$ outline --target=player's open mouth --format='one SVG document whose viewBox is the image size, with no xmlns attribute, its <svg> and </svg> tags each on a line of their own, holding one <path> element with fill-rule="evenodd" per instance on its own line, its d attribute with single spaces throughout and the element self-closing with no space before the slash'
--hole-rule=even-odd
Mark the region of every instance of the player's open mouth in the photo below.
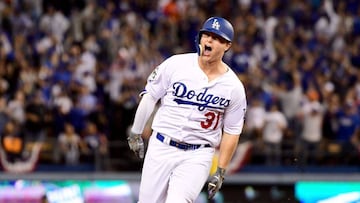
<svg viewBox="0 0 360 203">
<path fill-rule="evenodd" d="M 209 46 L 205 45 L 204 48 L 204 54 L 207 55 L 211 52 L 212 48 Z"/>
</svg>

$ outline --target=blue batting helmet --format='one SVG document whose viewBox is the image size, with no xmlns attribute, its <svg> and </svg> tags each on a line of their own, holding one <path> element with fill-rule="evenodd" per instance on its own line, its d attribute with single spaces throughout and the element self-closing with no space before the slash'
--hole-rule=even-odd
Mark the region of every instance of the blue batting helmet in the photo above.
<svg viewBox="0 0 360 203">
<path fill-rule="evenodd" d="M 199 33 L 200 36 L 203 32 L 208 32 L 213 33 L 221 37 L 227 41 L 230 42 L 232 41 L 234 36 L 234 32 L 233 27 L 230 22 L 223 18 L 219 17 L 212 17 L 208 19 L 207 19 L 203 25 Z"/>
<path fill-rule="evenodd" d="M 232 42 L 234 36 L 234 32 L 233 27 L 230 22 L 223 18 L 219 17 L 209 17 L 205 22 L 199 32 L 198 35 L 195 40 L 196 44 L 197 53 L 200 55 L 201 50 L 199 45 L 202 33 L 204 32 L 208 32 L 213 33 L 219 36 L 229 42 Z"/>
</svg>

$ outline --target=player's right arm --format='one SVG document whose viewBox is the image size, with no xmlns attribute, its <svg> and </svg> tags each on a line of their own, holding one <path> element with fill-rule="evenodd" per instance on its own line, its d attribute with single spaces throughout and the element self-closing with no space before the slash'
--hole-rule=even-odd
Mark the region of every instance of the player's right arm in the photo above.
<svg viewBox="0 0 360 203">
<path fill-rule="evenodd" d="M 128 143 L 131 150 L 135 152 L 138 157 L 143 158 L 145 153 L 143 140 L 141 136 L 144 130 L 146 124 L 153 112 L 155 108 L 157 102 L 166 92 L 166 90 L 168 78 L 164 72 L 166 65 L 166 61 L 154 69 L 147 79 L 147 83 L 144 91 L 140 93 L 141 99 L 137 108 L 132 126 L 128 133 Z"/>
<path fill-rule="evenodd" d="M 156 99 L 149 94 L 147 93 L 146 93 L 142 95 L 142 98 L 138 106 L 134 119 L 133 124 L 128 134 L 128 138 L 127 138 L 130 149 L 135 152 L 136 155 L 140 158 L 144 158 L 145 152 L 144 142 L 142 137 L 141 136 L 145 127 L 146 124 L 155 108 L 156 102 L 157 104 L 157 99 Z"/>
<path fill-rule="evenodd" d="M 131 129 L 131 133 L 138 134 L 142 134 L 142 133 L 147 122 L 155 108 L 157 101 L 154 97 L 147 93 L 144 93 L 142 97 L 137 109 L 134 119 L 133 124 Z"/>
<path fill-rule="evenodd" d="M 168 81 L 169 79 L 166 74 L 165 70 L 167 66 L 166 67 L 167 60 L 154 69 L 147 79 L 147 83 L 144 90 L 140 93 L 141 98 L 142 97 L 137 109 L 134 119 L 132 129 L 131 127 L 131 132 L 135 134 L 142 134 L 142 133 L 147 122 L 155 108 L 157 101 L 166 94 L 166 90 L 168 85 Z"/>
</svg>

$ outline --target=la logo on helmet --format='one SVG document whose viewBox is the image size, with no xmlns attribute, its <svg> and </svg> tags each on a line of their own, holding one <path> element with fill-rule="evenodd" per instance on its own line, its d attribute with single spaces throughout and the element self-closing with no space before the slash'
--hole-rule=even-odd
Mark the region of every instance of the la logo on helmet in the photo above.
<svg viewBox="0 0 360 203">
<path fill-rule="evenodd" d="M 217 19 L 214 19 L 213 23 L 212 24 L 212 28 L 217 29 L 215 30 L 219 30 L 220 26 L 220 25 Z"/>
</svg>

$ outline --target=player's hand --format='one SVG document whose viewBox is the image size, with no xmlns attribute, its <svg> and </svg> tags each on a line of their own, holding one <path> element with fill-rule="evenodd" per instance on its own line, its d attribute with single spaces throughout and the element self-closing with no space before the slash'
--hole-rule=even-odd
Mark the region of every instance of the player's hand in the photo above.
<svg viewBox="0 0 360 203">
<path fill-rule="evenodd" d="M 137 156 L 142 159 L 143 157 L 144 159 L 144 152 L 145 154 L 144 146 L 144 142 L 141 136 L 142 135 L 137 134 L 129 133 L 127 138 L 128 142 L 128 144 L 131 150 L 134 151 Z"/>
<path fill-rule="evenodd" d="M 210 179 L 208 183 L 208 199 L 212 199 L 215 195 L 220 189 L 224 180 L 225 170 L 226 169 L 220 168 L 218 167 L 216 172 Z"/>
</svg>

